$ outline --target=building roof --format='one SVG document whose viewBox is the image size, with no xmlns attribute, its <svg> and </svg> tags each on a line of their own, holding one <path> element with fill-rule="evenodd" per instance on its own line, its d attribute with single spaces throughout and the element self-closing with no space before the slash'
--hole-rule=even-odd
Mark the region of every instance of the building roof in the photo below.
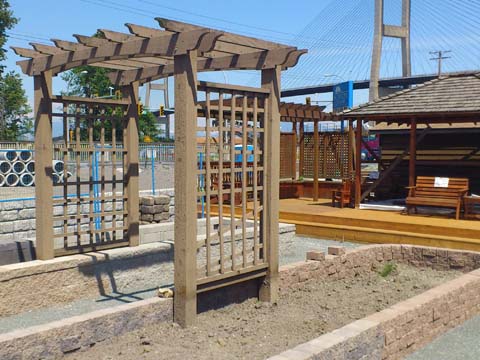
<svg viewBox="0 0 480 360">
<path fill-rule="evenodd" d="M 28 76 L 39 75 L 48 70 L 54 75 L 82 65 L 88 65 L 112 69 L 107 75 L 115 85 L 127 85 L 135 81 L 143 83 L 174 75 L 174 57 L 195 50 L 198 55 L 197 66 L 198 72 L 225 70 L 261 70 L 280 66 L 284 69 L 295 66 L 300 58 L 308 50 L 299 50 L 295 47 L 212 29 L 162 18 L 156 18 L 163 29 L 146 27 L 133 24 L 126 24 L 129 33 L 100 29 L 96 32 L 101 36 L 87 36 L 75 34 L 76 42 L 53 39 L 51 45 L 32 43 L 32 48 L 11 47 L 17 55 L 28 58 L 17 63 Z"/>
<path fill-rule="evenodd" d="M 429 124 L 428 126 L 434 130 L 441 130 L 458 131 L 471 130 L 480 131 L 480 122 L 476 123 L 470 123 L 437 123 Z M 370 128 L 370 131 L 381 133 L 409 131 L 411 126 L 408 124 L 402 124 L 382 122 L 377 124 Z M 421 130 L 426 128 L 427 124 L 418 124 L 417 129 Z"/>
<path fill-rule="evenodd" d="M 436 118 L 440 120 L 461 115 L 475 115 L 480 119 L 480 73 L 462 73 L 439 78 L 425 83 L 413 88 L 400 91 L 372 102 L 367 103 L 346 111 L 342 115 L 346 118 L 364 118 L 370 120 L 380 120 L 396 122 L 401 122 L 402 119 L 414 117 L 425 118 Z"/>
</svg>

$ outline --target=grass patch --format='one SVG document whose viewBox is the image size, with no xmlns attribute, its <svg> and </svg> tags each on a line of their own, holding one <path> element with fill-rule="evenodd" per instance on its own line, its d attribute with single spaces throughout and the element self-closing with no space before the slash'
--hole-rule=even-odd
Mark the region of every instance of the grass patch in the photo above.
<svg viewBox="0 0 480 360">
<path fill-rule="evenodd" d="M 397 270 L 397 265 L 394 263 L 386 263 L 383 268 L 379 273 L 380 276 L 385 278 L 387 277 Z"/>
</svg>

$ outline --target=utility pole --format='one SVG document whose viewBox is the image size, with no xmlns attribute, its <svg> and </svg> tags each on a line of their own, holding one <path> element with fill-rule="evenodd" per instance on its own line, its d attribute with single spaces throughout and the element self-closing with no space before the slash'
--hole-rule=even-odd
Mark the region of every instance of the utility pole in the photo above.
<svg viewBox="0 0 480 360">
<path fill-rule="evenodd" d="M 436 61 L 438 61 L 438 77 L 440 77 L 442 73 L 442 60 L 448 59 L 452 57 L 443 56 L 446 54 L 451 52 L 450 50 L 444 51 L 440 50 L 438 51 L 430 52 L 430 55 L 437 55 L 437 57 L 434 57 L 429 60 Z"/>
</svg>

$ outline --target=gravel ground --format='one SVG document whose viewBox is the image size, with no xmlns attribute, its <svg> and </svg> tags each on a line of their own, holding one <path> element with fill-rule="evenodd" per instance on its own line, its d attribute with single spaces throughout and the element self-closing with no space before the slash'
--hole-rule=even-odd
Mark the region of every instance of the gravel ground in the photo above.
<svg viewBox="0 0 480 360">
<path fill-rule="evenodd" d="M 163 287 L 172 285 L 173 279 L 173 262 L 165 267 L 154 283 L 147 283 L 137 284 L 121 291 L 98 297 L 89 299 L 80 299 L 70 304 L 35 310 L 29 312 L 7 317 L 0 317 L 0 333 L 8 332 L 13 330 L 47 323 L 53 321 L 127 303 L 136 301 L 156 296 L 156 288 Z M 305 260 L 305 255 L 308 250 L 319 250 L 326 251 L 328 246 L 339 246 L 352 247 L 359 246 L 359 244 L 332 241 L 301 237 L 296 236 L 294 232 L 280 234 L 279 240 L 280 246 L 279 251 L 281 265 L 292 263 Z M 151 278 L 151 276 L 145 276 L 145 278 Z M 142 271 L 143 267 L 137 270 Z"/>
<path fill-rule="evenodd" d="M 85 352 L 70 354 L 67 359 L 197 359 L 263 359 L 307 341 L 361 318 L 425 291 L 459 275 L 457 272 L 445 272 L 428 269 L 420 269 L 404 265 L 398 265 L 397 270 L 385 278 L 374 272 L 346 280 L 321 282 L 313 280 L 307 281 L 301 289 L 282 293 L 278 303 L 273 305 L 260 303 L 254 299 L 218 310 L 199 314 L 198 325 L 183 329 L 172 323 L 162 323 L 129 333 L 96 345 Z"/>
<path fill-rule="evenodd" d="M 444 334 L 420 350 L 411 355 L 406 357 L 406 360 L 476 360 L 480 359 L 480 315 L 467 321 L 463 324 L 455 328 Z"/>
</svg>

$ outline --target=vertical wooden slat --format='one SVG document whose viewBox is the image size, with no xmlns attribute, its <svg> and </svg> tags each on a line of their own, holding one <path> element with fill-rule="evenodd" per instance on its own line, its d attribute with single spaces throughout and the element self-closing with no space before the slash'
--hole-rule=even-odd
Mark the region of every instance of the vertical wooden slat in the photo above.
<svg viewBox="0 0 480 360">
<path fill-rule="evenodd" d="M 211 179 L 211 168 L 210 164 L 211 148 L 210 144 L 211 140 L 210 112 L 210 91 L 207 87 L 206 92 L 206 125 L 205 129 L 206 131 L 205 142 L 206 140 L 205 149 L 205 183 L 206 205 L 206 243 L 207 277 L 211 274 L 211 227 L 210 201 L 211 193 L 210 195 Z"/>
<path fill-rule="evenodd" d="M 257 140 L 258 134 L 257 128 L 258 110 L 258 97 L 259 96 L 255 95 L 253 101 L 253 161 L 253 199 L 254 232 L 254 240 L 253 238 L 254 246 L 253 245 L 254 253 L 254 265 L 258 264 L 259 255 L 258 240 L 258 175 L 258 168 L 257 164 L 258 160 L 258 144 Z"/>
<path fill-rule="evenodd" d="M 262 210 L 260 220 L 261 221 L 260 228 L 261 232 L 259 241 L 263 247 L 259 252 L 260 254 L 260 258 L 263 262 L 267 262 L 268 242 L 268 232 L 269 212 L 267 212 L 267 198 L 269 185 L 267 176 L 268 176 L 267 160 L 268 158 L 268 149 L 269 143 L 267 137 L 271 124 L 269 120 L 269 104 L 268 97 L 263 97 L 264 109 L 261 126 L 263 129 L 261 136 L 262 141 L 261 142 L 263 147 L 262 164 L 263 169 L 262 176 L 262 184 L 263 190 L 261 194 L 261 200 Z"/>
<path fill-rule="evenodd" d="M 78 105 L 76 105 L 75 131 L 75 149 L 76 171 L 76 210 L 78 215 L 81 214 L 81 175 L 81 138 L 80 117 L 81 111 L 81 107 Z M 76 223 L 76 240 L 77 246 L 81 246 L 81 219 L 82 218 L 78 217 Z"/>
<path fill-rule="evenodd" d="M 123 96 L 127 98 L 130 103 L 127 110 L 126 137 L 126 144 L 127 149 L 126 158 L 126 165 L 127 171 L 124 175 L 126 182 L 127 206 L 127 227 L 128 225 L 127 235 L 130 246 L 139 246 L 139 185 L 138 181 L 139 171 L 139 165 L 138 154 L 139 150 L 138 129 L 138 103 L 139 99 L 138 95 L 139 83 L 134 81 L 130 85 L 123 87 Z"/>
<path fill-rule="evenodd" d="M 361 151 L 362 137 L 363 119 L 357 119 L 355 145 L 356 150 L 355 159 L 355 208 L 359 208 L 361 200 L 361 184 L 362 180 L 361 173 Z"/>
<path fill-rule="evenodd" d="M 217 183 L 218 188 L 219 220 L 219 225 L 218 232 L 219 230 L 220 253 L 220 273 L 225 273 L 224 254 L 224 243 L 223 220 L 223 172 L 224 150 L 224 116 L 223 112 L 224 110 L 223 103 L 224 95 L 222 91 L 219 94 L 219 105 L 218 120 L 219 132 L 218 136 L 219 152 L 219 163 Z"/>
<path fill-rule="evenodd" d="M 292 179 L 295 180 L 297 176 L 297 122 L 295 121 L 294 120 L 292 124 L 293 128 L 292 151 L 293 156 L 292 157 Z"/>
<path fill-rule="evenodd" d="M 318 188 L 319 168 L 319 142 L 318 123 L 318 119 L 314 119 L 313 150 L 313 186 L 313 201 L 318 201 Z"/>
<path fill-rule="evenodd" d="M 235 158 L 235 128 L 236 106 L 236 98 L 234 93 L 232 93 L 231 104 L 231 119 L 230 128 L 231 132 L 230 137 L 230 176 L 231 174 L 230 183 L 230 221 L 231 243 L 232 270 L 236 270 L 236 252 L 235 229 L 236 220 L 235 217 L 235 200 L 236 176 L 235 169 L 236 165 Z"/>
<path fill-rule="evenodd" d="M 117 147 L 116 143 L 117 141 L 116 137 L 117 121 L 115 114 L 117 110 L 114 110 L 111 120 L 112 136 L 112 150 L 111 154 L 112 166 L 112 197 L 113 195 L 112 204 L 112 210 L 114 213 L 112 216 L 112 230 L 113 228 L 112 237 L 112 241 L 117 241 L 117 233 L 116 229 L 117 225 L 117 217 L 116 213 L 117 209 L 117 203 L 116 199 L 117 187 L 116 183 L 117 179 L 116 173 L 117 153 Z"/>
<path fill-rule="evenodd" d="M 411 121 L 410 134 L 409 167 L 409 186 L 415 186 L 416 166 L 416 143 L 417 143 L 416 139 L 416 135 L 417 125 L 416 118 L 412 118 Z"/>
<path fill-rule="evenodd" d="M 300 141 L 299 145 L 300 149 L 299 160 L 299 177 L 302 178 L 304 177 L 304 172 L 305 152 L 305 148 L 304 127 L 304 121 L 303 119 L 300 123 L 300 130 L 299 128 L 300 134 Z"/>
<path fill-rule="evenodd" d="M 68 244 L 68 239 L 67 235 L 68 231 L 68 217 L 67 219 L 68 211 L 68 190 L 67 181 L 63 181 L 63 214 L 64 218 L 63 223 L 63 228 L 64 236 L 63 238 L 64 248 L 66 248 Z M 64 102 L 63 107 L 63 130 L 64 138 L 65 150 L 67 150 L 69 146 L 69 140 L 68 117 L 68 104 Z M 64 150 L 63 155 L 63 160 L 65 168 L 65 173 L 68 173 L 66 168 L 68 161 L 68 152 Z"/>
<path fill-rule="evenodd" d="M 248 120 L 247 115 L 247 101 L 248 99 L 247 94 L 243 94 L 242 115 L 242 182 L 241 180 L 242 188 L 242 243 L 243 265 L 244 269 L 247 265 L 247 258 L 246 237 L 247 225 L 246 227 L 247 215 L 247 191 L 248 181 L 246 168 L 247 166 L 247 139 L 248 135 L 247 130 L 247 124 Z"/>
<path fill-rule="evenodd" d="M 278 240 L 279 192 L 279 177 L 280 161 L 279 157 L 280 135 L 280 86 L 281 66 L 276 66 L 275 68 L 262 70 L 261 82 L 263 87 L 270 90 L 270 94 L 268 98 L 268 112 L 265 121 L 269 123 L 268 130 L 266 137 L 268 146 L 265 163 L 267 175 L 267 185 L 265 201 L 267 222 L 267 231 L 265 235 L 268 241 L 267 256 L 269 264 L 267 275 L 261 286 L 259 293 L 259 300 L 274 302 L 278 299 L 278 275 L 279 263 Z"/>
<path fill-rule="evenodd" d="M 101 243 L 105 243 L 105 221 L 106 219 L 104 215 L 105 213 L 105 153 L 105 121 L 103 118 L 105 115 L 105 109 L 103 106 L 99 114 L 102 118 L 100 122 L 101 126 L 100 135 L 100 144 L 101 148 L 100 157 L 100 176 L 101 184 L 100 188 L 101 194 L 100 198 L 101 204 L 101 214 L 102 212 L 101 221 L 101 234 L 100 238 Z"/>
<path fill-rule="evenodd" d="M 192 126 L 197 116 L 197 57 L 195 51 L 191 51 L 184 55 L 175 55 L 174 60 L 175 84 L 175 206 L 176 212 L 174 234 L 175 239 L 174 272 L 175 293 L 174 302 L 174 320 L 182 326 L 192 325 L 196 320 L 196 289 L 197 269 L 196 252 L 197 220 L 196 175 L 197 171 L 196 134 L 196 126 Z"/>
<path fill-rule="evenodd" d="M 53 152 L 52 129 L 52 105 L 51 101 L 52 75 L 50 71 L 46 71 L 40 75 L 34 76 L 34 102 L 35 124 L 35 157 L 36 177 L 35 181 L 36 209 L 36 254 L 39 260 L 53 259 L 54 255 L 53 228 L 53 199 L 52 166 Z"/>
<path fill-rule="evenodd" d="M 95 218 L 93 217 L 94 211 L 93 207 L 94 207 L 95 196 L 94 195 L 93 175 L 92 162 L 95 155 L 95 151 L 88 151 L 89 185 L 89 212 L 90 220 L 89 224 L 90 234 L 89 238 L 90 244 L 93 244 L 95 239 L 94 230 Z M 94 129 L 93 109 L 92 107 L 89 107 L 88 112 L 89 117 L 87 122 L 88 126 L 88 139 L 89 147 L 94 147 L 93 127 Z"/>
</svg>

